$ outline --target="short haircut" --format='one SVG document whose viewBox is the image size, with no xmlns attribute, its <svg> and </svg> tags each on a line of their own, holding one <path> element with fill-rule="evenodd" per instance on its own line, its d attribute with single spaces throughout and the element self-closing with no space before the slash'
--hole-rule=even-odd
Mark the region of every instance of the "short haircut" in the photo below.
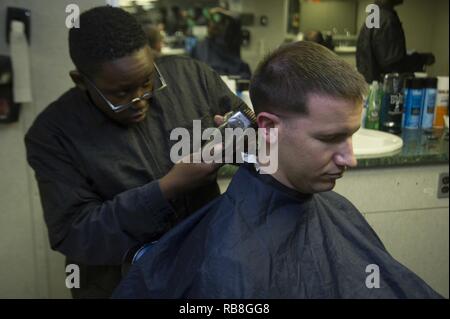
<svg viewBox="0 0 450 319">
<path fill-rule="evenodd" d="M 250 94 L 255 113 L 259 113 L 263 111 L 274 112 L 280 111 L 308 115 L 307 103 L 309 95 L 317 94 L 349 100 L 361 101 L 367 90 L 367 85 L 362 75 L 358 73 L 356 69 L 325 47 L 314 42 L 300 41 L 283 45 L 265 58 L 259 65 L 251 81 L 250 88 Z"/>
<path fill-rule="evenodd" d="M 125 11 L 119 8 L 108 6 L 100 6 L 84 12 L 80 15 L 79 28 L 72 28 L 69 32 L 69 49 L 71 58 L 77 69 L 82 72 L 89 75 L 94 75 L 100 68 L 103 63 L 127 56 L 144 47 L 147 43 L 147 39 L 145 33 L 142 28 L 133 16 Z"/>
</svg>

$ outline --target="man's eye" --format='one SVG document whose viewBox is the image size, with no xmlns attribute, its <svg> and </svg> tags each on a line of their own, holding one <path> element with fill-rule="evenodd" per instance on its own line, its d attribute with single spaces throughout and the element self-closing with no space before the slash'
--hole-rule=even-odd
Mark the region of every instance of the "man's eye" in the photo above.
<svg viewBox="0 0 450 319">
<path fill-rule="evenodd" d="M 325 143 L 338 143 L 344 140 L 345 138 L 346 137 L 338 136 L 331 136 L 329 137 L 325 137 L 319 138 L 319 140 Z"/>
</svg>

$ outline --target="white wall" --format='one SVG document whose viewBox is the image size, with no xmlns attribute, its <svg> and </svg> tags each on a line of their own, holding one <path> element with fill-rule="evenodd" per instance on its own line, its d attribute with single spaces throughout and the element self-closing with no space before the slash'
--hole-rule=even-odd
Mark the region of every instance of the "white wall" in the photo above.
<svg viewBox="0 0 450 319">
<path fill-rule="evenodd" d="M 436 58 L 436 62 L 430 69 L 430 74 L 435 76 L 444 75 L 449 76 L 449 0 L 439 0 L 435 5 L 434 14 L 431 21 L 434 21 L 432 32 L 432 41 L 431 52 L 435 54 Z"/>
<path fill-rule="evenodd" d="M 241 0 L 240 6 L 243 13 L 253 13 L 255 16 L 255 23 L 252 27 L 244 27 L 251 32 L 251 42 L 249 47 L 241 49 L 242 59 L 250 65 L 252 71 L 254 71 L 258 63 L 268 52 L 277 48 L 285 39 L 287 24 L 287 0 Z M 259 22 L 261 16 L 266 15 L 268 18 L 268 26 L 261 26 Z"/>
<path fill-rule="evenodd" d="M 27 165 L 23 140 L 25 134 L 37 114 L 72 85 L 68 73 L 72 66 L 69 56 L 67 40 L 68 30 L 65 26 L 66 13 L 65 8 L 68 3 L 77 3 L 82 11 L 96 5 L 102 5 L 106 1 L 94 0 L 73 1 L 67 0 L 0 0 L 0 54 L 9 54 L 9 49 L 4 36 L 5 32 L 6 10 L 8 6 L 27 8 L 31 10 L 31 43 L 30 50 L 33 102 L 23 106 L 19 122 L 11 124 L 0 124 L 0 294 L 0 298 L 61 298 L 70 296 L 64 285 L 64 277 L 63 257 L 58 253 L 50 251 L 37 189 L 33 173 Z"/>
</svg>

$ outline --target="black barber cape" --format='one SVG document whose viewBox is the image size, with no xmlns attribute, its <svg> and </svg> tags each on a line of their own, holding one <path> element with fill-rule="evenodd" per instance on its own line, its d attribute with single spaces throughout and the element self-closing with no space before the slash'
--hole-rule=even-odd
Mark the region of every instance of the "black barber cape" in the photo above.
<svg viewBox="0 0 450 319">
<path fill-rule="evenodd" d="M 114 294 L 115 298 L 368 298 L 439 298 L 440 296 L 418 277 L 391 257 L 375 233 L 355 207 L 346 199 L 334 192 L 329 192 L 311 195 L 304 195 L 284 186 L 268 175 L 261 175 L 249 166 L 243 166 L 238 170 L 225 194 L 178 225 L 168 233 L 135 263 Z M 372 279 L 372 268 L 376 264 L 379 268 L 379 288 L 367 288 L 366 281 L 372 286 L 376 281 Z"/>
<path fill-rule="evenodd" d="M 147 117 L 143 122 L 127 127 L 121 126 L 113 122 L 94 106 L 87 94 L 76 88 L 69 90 L 40 114 L 25 137 L 28 161 L 35 171 L 48 230 L 51 247 L 67 256 L 67 262 L 79 265 L 81 278 L 80 289 L 71 289 L 75 297 L 109 297 L 121 278 L 121 265 L 124 257 L 129 249 L 157 238 L 179 220 L 202 206 L 220 194 L 216 181 L 168 204 L 163 197 L 157 180 L 166 174 L 173 165 L 169 155 L 171 146 L 178 141 L 170 141 L 170 132 L 177 127 L 189 128 L 192 137 L 193 119 L 202 119 L 202 127 L 213 127 L 213 115 L 222 114 L 243 103 L 226 87 L 217 74 L 204 64 L 186 57 L 163 57 L 156 62 L 168 86 L 152 98 Z"/>
</svg>

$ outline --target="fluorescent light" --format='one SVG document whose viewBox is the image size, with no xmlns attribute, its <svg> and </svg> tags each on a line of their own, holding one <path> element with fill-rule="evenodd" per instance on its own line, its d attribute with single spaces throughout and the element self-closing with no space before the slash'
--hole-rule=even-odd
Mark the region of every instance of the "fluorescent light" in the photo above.
<svg viewBox="0 0 450 319">
<path fill-rule="evenodd" d="M 158 0 L 119 0 L 120 6 L 131 6 L 133 3 L 134 2 L 138 5 L 144 6 L 148 6 L 154 2 L 160 1 Z"/>
</svg>

